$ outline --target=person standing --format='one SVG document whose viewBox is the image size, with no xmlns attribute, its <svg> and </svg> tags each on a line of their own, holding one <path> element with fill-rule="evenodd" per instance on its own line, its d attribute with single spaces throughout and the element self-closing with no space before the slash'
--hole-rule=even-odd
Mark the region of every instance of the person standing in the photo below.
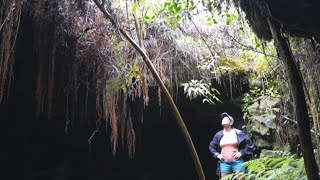
<svg viewBox="0 0 320 180">
<path fill-rule="evenodd" d="M 234 118 L 225 112 L 221 114 L 222 121 L 221 123 L 223 127 L 222 131 L 217 132 L 212 140 L 209 145 L 209 149 L 214 158 L 219 159 L 217 170 L 217 175 L 223 177 L 227 176 L 228 174 L 235 173 L 239 174 L 243 173 L 245 169 L 242 165 L 245 157 L 251 155 L 253 152 L 253 146 L 252 142 L 248 136 L 242 131 L 231 126 L 234 124 Z M 239 179 L 245 179 L 243 178 L 236 178 Z"/>
</svg>

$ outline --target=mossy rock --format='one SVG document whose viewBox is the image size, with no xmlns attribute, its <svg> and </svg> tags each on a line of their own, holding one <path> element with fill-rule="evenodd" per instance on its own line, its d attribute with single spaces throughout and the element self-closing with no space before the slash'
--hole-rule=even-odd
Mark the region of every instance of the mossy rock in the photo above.
<svg viewBox="0 0 320 180">
<path fill-rule="evenodd" d="M 248 107 L 247 109 L 252 116 L 259 115 L 260 115 L 260 110 L 259 112 L 260 107 L 259 109 L 259 103 L 257 102 L 255 102 L 249 106 Z"/>
<path fill-rule="evenodd" d="M 280 151 L 285 151 L 290 152 L 290 144 L 288 143 L 284 144 L 286 145 L 281 146 L 277 145 L 273 145 L 274 148 L 272 149 Z"/>
<path fill-rule="evenodd" d="M 266 127 L 271 129 L 275 129 L 275 125 L 276 115 L 272 114 L 266 114 L 259 116 L 255 116 L 252 118 L 256 121 L 260 122 L 260 123 L 265 125 Z"/>
<path fill-rule="evenodd" d="M 254 132 L 256 132 L 256 133 L 261 135 L 262 136 L 268 136 L 269 134 L 268 135 L 269 131 L 269 128 L 263 124 L 257 121 L 255 121 L 253 120 L 251 124 L 252 126 L 251 130 Z"/>
<path fill-rule="evenodd" d="M 254 97 L 253 103 L 249 106 L 248 107 L 248 111 L 253 114 L 251 115 L 257 114 L 262 115 L 260 114 L 270 113 L 274 112 L 274 110 L 279 108 L 280 104 L 279 105 L 280 101 L 278 98 L 270 98 L 266 96 L 260 96 L 255 98 Z"/>
<path fill-rule="evenodd" d="M 272 112 L 273 107 L 274 108 L 278 108 L 280 104 L 279 105 L 280 101 L 278 98 L 271 98 L 266 97 L 262 98 L 259 105 L 260 105 L 259 108 L 262 113 L 268 113 Z"/>
<path fill-rule="evenodd" d="M 262 105 L 264 105 L 268 107 L 279 107 L 280 103 L 280 99 L 278 98 L 270 98 L 266 97 L 262 99 L 261 104 Z"/>
<path fill-rule="evenodd" d="M 255 146 L 261 149 L 265 149 L 263 148 L 270 149 L 272 146 L 272 144 L 266 140 L 262 138 L 256 137 L 255 142 L 254 141 Z"/>
<path fill-rule="evenodd" d="M 280 112 L 280 108 L 272 108 L 271 111 L 272 114 L 276 114 Z"/>
</svg>

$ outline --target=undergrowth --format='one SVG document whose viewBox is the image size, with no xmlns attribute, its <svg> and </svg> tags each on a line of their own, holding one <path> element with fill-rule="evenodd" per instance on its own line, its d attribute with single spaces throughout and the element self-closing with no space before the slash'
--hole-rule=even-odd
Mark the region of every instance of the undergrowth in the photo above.
<svg viewBox="0 0 320 180">
<path fill-rule="evenodd" d="M 307 178 L 304 166 L 303 157 L 299 157 L 288 152 L 270 150 L 266 150 L 261 153 L 260 158 L 259 158 L 242 163 L 246 170 L 242 176 L 247 180 L 306 180 Z M 235 174 L 231 174 L 221 179 L 226 180 L 231 180 L 236 179 L 237 175 Z"/>
</svg>

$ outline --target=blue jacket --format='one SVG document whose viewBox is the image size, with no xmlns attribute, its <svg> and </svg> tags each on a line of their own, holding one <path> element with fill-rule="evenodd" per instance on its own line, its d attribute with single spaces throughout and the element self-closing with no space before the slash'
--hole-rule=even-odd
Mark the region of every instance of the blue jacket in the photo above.
<svg viewBox="0 0 320 180">
<path fill-rule="evenodd" d="M 246 159 L 253 153 L 253 149 L 254 147 L 252 142 L 250 138 L 242 131 L 234 128 L 235 132 L 236 131 L 238 142 L 238 148 L 242 155 L 242 158 Z M 212 140 L 209 145 L 209 149 L 214 158 L 218 158 L 216 157 L 220 154 L 221 150 L 220 146 L 219 146 L 221 138 L 223 137 L 223 130 L 222 130 L 218 132 L 217 132 Z M 217 171 L 217 175 L 220 175 L 220 169 L 218 165 Z"/>
</svg>

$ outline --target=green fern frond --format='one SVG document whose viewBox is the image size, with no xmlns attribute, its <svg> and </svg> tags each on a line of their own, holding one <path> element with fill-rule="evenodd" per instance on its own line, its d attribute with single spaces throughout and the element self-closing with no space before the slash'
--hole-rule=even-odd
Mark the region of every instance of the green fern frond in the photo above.
<svg viewBox="0 0 320 180">
<path fill-rule="evenodd" d="M 299 158 L 295 155 L 291 154 L 290 152 L 278 151 L 266 150 L 261 154 L 260 158 L 245 162 L 243 165 L 247 171 L 243 175 L 246 180 L 284 180 L 282 179 L 291 180 L 305 180 L 307 179 L 304 165 L 303 158 Z M 234 174 L 228 176 L 229 179 L 236 176 Z"/>
</svg>

